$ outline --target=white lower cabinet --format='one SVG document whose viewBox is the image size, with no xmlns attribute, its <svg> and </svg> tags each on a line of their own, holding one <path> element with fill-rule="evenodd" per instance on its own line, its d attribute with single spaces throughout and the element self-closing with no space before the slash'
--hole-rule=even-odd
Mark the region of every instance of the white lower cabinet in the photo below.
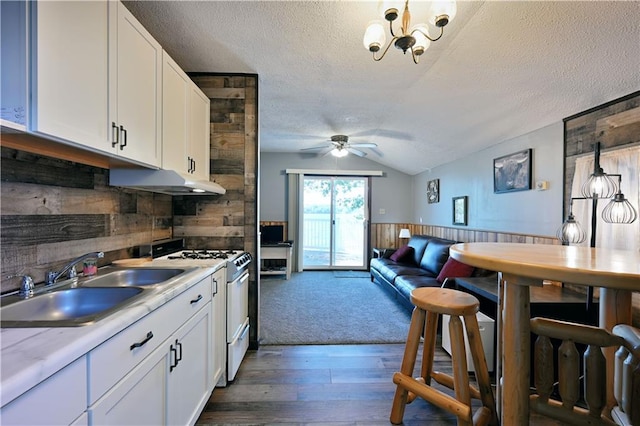
<svg viewBox="0 0 640 426">
<path fill-rule="evenodd" d="M 0 411 L 0 424 L 5 425 L 64 425 L 75 424 L 80 425 L 84 424 L 82 414 L 86 411 L 87 391 L 87 377 L 86 358 L 83 356 L 56 373 L 38 385 L 3 407 Z"/>
<path fill-rule="evenodd" d="M 212 307 L 212 336 L 211 340 L 212 362 L 212 376 L 214 385 L 222 386 L 226 386 L 226 364 L 227 360 L 226 339 L 226 267 L 217 270 L 212 277 L 213 292 Z"/>
<path fill-rule="evenodd" d="M 176 332 L 171 342 L 171 350 L 174 355 L 168 370 L 167 403 L 168 425 L 190 425 L 194 424 L 207 401 L 213 389 L 213 385 L 211 375 L 206 373 L 210 371 L 211 361 L 211 347 L 210 343 L 211 327 L 211 307 L 209 303 L 200 312 Z"/>
<path fill-rule="evenodd" d="M 88 409 L 90 424 L 95 425 L 193 425 L 215 386 L 211 374 L 211 326 L 211 275 L 165 305 L 129 327 L 89 353 L 89 399 L 92 403 Z"/>
</svg>

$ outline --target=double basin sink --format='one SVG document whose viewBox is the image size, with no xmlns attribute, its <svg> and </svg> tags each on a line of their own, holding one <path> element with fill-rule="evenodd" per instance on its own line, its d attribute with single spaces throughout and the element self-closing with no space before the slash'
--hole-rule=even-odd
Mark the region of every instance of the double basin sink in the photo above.
<svg viewBox="0 0 640 426">
<path fill-rule="evenodd" d="M 51 289 L 41 289 L 33 296 L 26 298 L 16 295 L 0 297 L 0 327 L 60 327 L 79 326 L 91 324 L 115 312 L 136 302 L 153 290 L 170 285 L 195 268 L 122 268 L 106 267 L 100 269 L 100 274 L 94 277 L 69 279 L 53 285 Z"/>
</svg>

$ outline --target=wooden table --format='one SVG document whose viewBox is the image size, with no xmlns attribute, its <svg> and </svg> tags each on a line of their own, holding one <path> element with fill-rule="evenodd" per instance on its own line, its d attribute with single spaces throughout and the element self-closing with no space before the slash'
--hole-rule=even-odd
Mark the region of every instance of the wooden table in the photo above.
<svg viewBox="0 0 640 426">
<path fill-rule="evenodd" d="M 504 286 L 503 292 L 499 292 L 499 305 L 502 309 L 502 323 L 505 327 L 501 332 L 503 340 L 500 350 L 502 361 L 502 387 L 498 396 L 502 401 L 502 425 L 529 425 L 530 328 L 530 295 L 529 286 L 541 285 L 543 279 L 600 287 L 600 308 L 599 322 L 601 327 L 611 330 L 614 325 L 621 323 L 631 324 L 631 291 L 640 291 L 640 252 L 581 247 L 508 243 L 464 243 L 451 246 L 450 256 L 464 263 L 486 269 L 499 271 L 499 280 Z M 608 399 L 613 399 L 612 374 L 608 372 Z M 608 353 L 607 360 L 612 369 L 613 353 Z M 508 399 L 500 397 L 508 394 Z"/>
</svg>

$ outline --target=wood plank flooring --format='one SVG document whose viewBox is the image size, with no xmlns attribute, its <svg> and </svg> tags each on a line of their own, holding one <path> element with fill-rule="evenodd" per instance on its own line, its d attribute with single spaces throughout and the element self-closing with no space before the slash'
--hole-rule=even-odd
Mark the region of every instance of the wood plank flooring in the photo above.
<svg viewBox="0 0 640 426">
<path fill-rule="evenodd" d="M 288 424 L 309 425 L 389 425 L 389 415 L 395 387 L 391 380 L 393 373 L 399 370 L 404 349 L 404 344 L 374 345 L 261 346 L 259 350 L 249 352 L 242 364 L 234 382 L 225 388 L 216 388 L 196 424 L 203 425 L 281 425 Z M 421 425 L 440 426 L 457 424 L 455 417 L 419 398 L 405 408 L 404 425 Z M 451 372 L 450 357 L 438 347 L 435 359 L 435 369 L 445 372 Z M 551 421 L 531 421 L 537 426 L 550 426 L 559 424 Z"/>
</svg>

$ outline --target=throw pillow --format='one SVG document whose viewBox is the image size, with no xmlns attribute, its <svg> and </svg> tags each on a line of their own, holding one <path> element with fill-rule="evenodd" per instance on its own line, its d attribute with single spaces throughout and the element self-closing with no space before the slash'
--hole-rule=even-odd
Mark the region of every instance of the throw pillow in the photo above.
<svg viewBox="0 0 640 426">
<path fill-rule="evenodd" d="M 390 259 L 396 262 L 405 262 L 410 261 L 413 255 L 413 247 L 406 245 L 404 245 L 394 252 L 390 257 Z"/>
<path fill-rule="evenodd" d="M 440 283 L 444 282 L 445 278 L 464 277 L 470 277 L 474 270 L 474 267 L 460 262 L 452 258 L 449 258 L 441 270 L 439 274 L 436 279 Z"/>
</svg>

